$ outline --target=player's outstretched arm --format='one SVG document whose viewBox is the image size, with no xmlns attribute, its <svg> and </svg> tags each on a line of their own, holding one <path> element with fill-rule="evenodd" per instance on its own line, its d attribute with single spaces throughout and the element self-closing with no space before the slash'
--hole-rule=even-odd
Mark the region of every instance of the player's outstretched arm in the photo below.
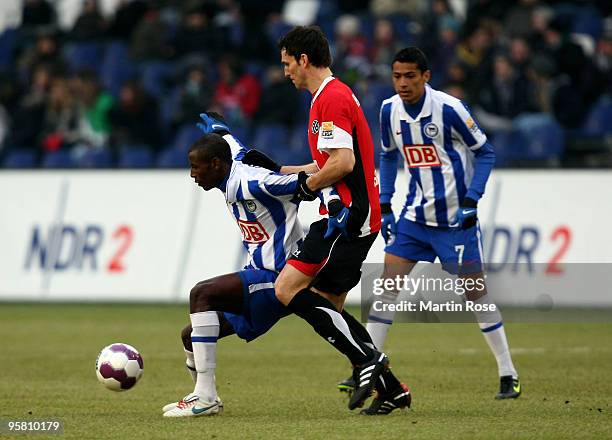
<svg viewBox="0 0 612 440">
<path fill-rule="evenodd" d="M 305 172 L 307 174 L 313 174 L 320 170 L 319 169 L 316 163 L 314 162 L 308 164 L 302 165 L 286 165 L 281 167 L 280 172 L 284 174 L 296 174 L 301 172 Z"/>
<path fill-rule="evenodd" d="M 307 181 L 308 187 L 312 190 L 317 190 L 331 185 L 337 182 L 352 171 L 355 164 L 355 157 L 352 149 L 348 148 L 336 148 L 332 149 L 328 149 L 329 157 L 322 169 L 309 177 Z"/>
</svg>

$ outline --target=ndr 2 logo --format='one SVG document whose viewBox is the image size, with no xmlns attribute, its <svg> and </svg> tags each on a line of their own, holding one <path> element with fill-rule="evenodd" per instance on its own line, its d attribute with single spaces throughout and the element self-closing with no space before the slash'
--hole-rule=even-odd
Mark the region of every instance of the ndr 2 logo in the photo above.
<svg viewBox="0 0 612 440">
<path fill-rule="evenodd" d="M 71 269 L 82 270 L 86 268 L 93 270 L 99 270 L 99 263 L 102 264 L 103 270 L 113 273 L 120 273 L 126 270 L 125 258 L 132 244 L 134 235 L 132 227 L 128 225 L 120 225 L 113 229 L 111 234 L 112 244 L 115 248 L 110 259 L 104 262 L 98 262 L 98 256 L 105 243 L 105 234 L 102 226 L 95 224 L 80 226 L 69 224 L 51 225 L 46 231 L 39 225 L 33 226 L 25 258 L 25 269 L 30 270 L 38 268 L 46 270 L 64 271 Z"/>
</svg>

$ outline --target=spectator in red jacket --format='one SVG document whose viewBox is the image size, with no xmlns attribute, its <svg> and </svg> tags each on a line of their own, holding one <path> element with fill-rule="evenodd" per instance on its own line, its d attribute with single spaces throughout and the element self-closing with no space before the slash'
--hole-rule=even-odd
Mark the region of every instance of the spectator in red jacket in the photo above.
<svg viewBox="0 0 612 440">
<path fill-rule="evenodd" d="M 227 55 L 220 62 L 218 67 L 220 80 L 216 86 L 214 96 L 215 104 L 221 108 L 223 113 L 231 119 L 251 119 L 257 110 L 261 93 L 261 86 L 258 79 L 253 75 L 245 72 L 241 63 L 237 58 L 231 55 Z"/>
</svg>

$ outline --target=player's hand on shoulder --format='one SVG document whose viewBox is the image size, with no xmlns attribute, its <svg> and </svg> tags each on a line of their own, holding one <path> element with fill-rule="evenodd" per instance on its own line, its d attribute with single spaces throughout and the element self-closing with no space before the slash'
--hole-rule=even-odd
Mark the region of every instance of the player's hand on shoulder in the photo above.
<svg viewBox="0 0 612 440">
<path fill-rule="evenodd" d="M 262 152 L 258 150 L 254 149 L 249 149 L 244 155 L 241 162 L 248 165 L 261 167 L 275 172 L 280 172 L 281 166 L 268 156 Z"/>
<path fill-rule="evenodd" d="M 381 234 L 385 242 L 385 243 L 389 244 L 390 240 L 393 240 L 397 232 L 397 226 L 395 218 L 390 203 L 381 203 L 381 211 L 382 221 Z"/>
<path fill-rule="evenodd" d="M 318 198 L 318 192 L 310 189 L 305 181 L 309 178 L 308 174 L 302 171 L 298 174 L 298 178 L 297 185 L 295 191 L 293 195 L 292 201 L 298 203 L 302 201 L 312 201 Z"/>
<path fill-rule="evenodd" d="M 350 214 L 349 208 L 345 207 L 340 199 L 334 199 L 329 202 L 327 207 L 329 216 L 327 227 L 327 230 L 324 236 L 325 239 L 329 238 L 335 235 L 339 232 L 347 238 L 349 238 L 348 228 L 348 221 Z"/>
<path fill-rule="evenodd" d="M 476 225 L 477 219 L 477 203 L 475 200 L 466 197 L 462 201 L 456 215 L 456 221 L 459 227 L 464 230 L 469 229 Z"/>
<path fill-rule="evenodd" d="M 229 128 L 223 117 L 219 114 L 215 112 L 210 111 L 208 112 L 202 113 L 199 115 L 202 122 L 196 124 L 198 128 L 206 134 L 214 133 L 222 136 L 230 133 Z"/>
</svg>

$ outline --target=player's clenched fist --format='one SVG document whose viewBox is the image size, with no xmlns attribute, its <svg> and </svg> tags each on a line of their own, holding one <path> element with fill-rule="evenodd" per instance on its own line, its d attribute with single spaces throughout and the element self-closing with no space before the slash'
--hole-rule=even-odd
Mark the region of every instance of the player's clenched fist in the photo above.
<svg viewBox="0 0 612 440">
<path fill-rule="evenodd" d="M 477 203 L 475 200 L 466 197 L 462 202 L 457 212 L 456 221 L 461 229 L 468 229 L 476 225 L 477 219 Z"/>
<path fill-rule="evenodd" d="M 382 221 L 381 234 L 386 244 L 390 239 L 394 238 L 397 232 L 397 226 L 392 210 L 390 203 L 381 203 L 381 209 Z"/>
<path fill-rule="evenodd" d="M 292 199 L 294 202 L 307 201 L 311 201 L 315 200 L 318 196 L 317 192 L 310 189 L 306 182 L 309 176 L 302 170 L 298 175 L 298 180 L 296 188 Z"/>
</svg>

